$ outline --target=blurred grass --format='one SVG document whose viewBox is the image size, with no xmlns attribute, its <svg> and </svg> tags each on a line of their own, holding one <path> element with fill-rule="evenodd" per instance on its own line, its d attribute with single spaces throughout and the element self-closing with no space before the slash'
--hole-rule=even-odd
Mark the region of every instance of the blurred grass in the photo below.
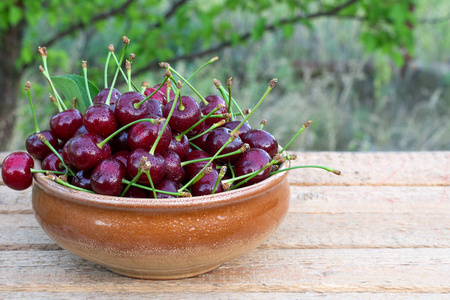
<svg viewBox="0 0 450 300">
<path fill-rule="evenodd" d="M 264 93 L 271 78 L 278 78 L 278 84 L 268 97 L 261 108 L 255 112 L 250 124 L 257 127 L 261 119 L 268 120 L 266 128 L 276 136 L 281 144 L 287 143 L 305 121 L 312 120 L 312 125 L 291 145 L 291 150 L 368 151 L 391 151 L 450 150 L 450 52 L 450 37 L 448 33 L 449 20 L 435 22 L 435 19 L 450 13 L 450 3 L 446 1 L 418 1 L 417 12 L 421 21 L 415 28 L 416 42 L 416 51 L 413 55 L 414 61 L 402 76 L 399 67 L 392 65 L 389 59 L 380 54 L 365 54 L 358 40 L 358 23 L 346 20 L 324 19 L 317 21 L 313 30 L 300 26 L 296 26 L 293 38 L 286 41 L 280 33 L 266 34 L 261 42 L 228 49 L 216 54 L 221 58 L 191 81 L 204 96 L 217 92 L 213 84 L 213 78 L 218 78 L 225 86 L 227 78 L 233 77 L 232 95 L 239 102 L 242 108 L 251 108 Z M 41 77 L 34 73 L 29 75 L 34 82 L 32 91 L 38 117 L 41 122 L 41 129 L 47 128 L 50 115 L 56 111 L 48 101 L 48 89 Z M 79 35 L 73 45 L 66 45 L 73 51 L 70 56 L 74 59 L 66 62 L 64 56 L 49 59 L 49 66 L 55 76 L 74 70 L 81 71 L 75 62 L 84 59 L 76 53 L 81 53 L 87 36 Z M 19 124 L 15 130 L 13 148 L 23 148 L 25 137 L 34 130 L 24 92 L 22 96 L 24 105 L 18 109 Z M 173 66 L 182 74 L 189 75 L 209 57 L 194 61 L 178 63 Z M 136 83 L 148 81 L 152 84 L 157 84 L 164 72 L 158 70 L 133 78 Z M 98 59 L 89 63 L 103 68 L 104 52 L 97 54 Z M 105 47 L 110 43 L 107 38 L 98 39 Z M 185 87 L 182 92 L 191 94 Z M 61 65 L 72 66 L 61 69 Z M 101 87 L 101 80 L 96 83 Z"/>
</svg>

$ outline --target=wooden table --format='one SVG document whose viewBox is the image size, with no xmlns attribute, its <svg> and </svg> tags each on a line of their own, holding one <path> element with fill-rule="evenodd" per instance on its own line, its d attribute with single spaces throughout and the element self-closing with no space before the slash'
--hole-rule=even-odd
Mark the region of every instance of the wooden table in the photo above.
<svg viewBox="0 0 450 300">
<path fill-rule="evenodd" d="M 87 299 L 140 299 L 144 298 L 171 299 L 271 299 L 326 298 L 357 299 L 366 298 L 409 299 L 414 298 L 433 299 L 450 298 L 450 152 L 392 152 L 362 153 L 310 152 L 298 153 L 299 157 L 295 164 L 317 164 L 330 166 L 342 170 L 344 176 L 336 176 L 321 170 L 305 169 L 290 172 L 291 203 L 288 215 L 276 233 L 257 249 L 220 267 L 212 272 L 190 279 L 161 281 L 139 280 L 119 276 L 102 267 L 79 258 L 60 248 L 47 237 L 35 221 L 30 204 L 30 190 L 15 192 L 0 185 L 0 235 L 0 299 L 64 299 L 68 298 Z"/>
</svg>

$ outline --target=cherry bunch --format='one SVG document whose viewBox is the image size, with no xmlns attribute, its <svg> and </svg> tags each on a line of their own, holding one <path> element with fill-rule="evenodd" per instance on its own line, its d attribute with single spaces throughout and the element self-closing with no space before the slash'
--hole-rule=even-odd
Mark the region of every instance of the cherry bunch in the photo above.
<svg viewBox="0 0 450 300">
<path fill-rule="evenodd" d="M 231 77 L 227 82 L 227 89 L 215 78 L 214 83 L 220 94 L 204 97 L 189 83 L 194 75 L 218 58 L 213 58 L 186 79 L 167 63 L 159 63 L 165 70 L 163 82 L 151 87 L 145 82 L 138 89 L 131 79 L 131 65 L 136 56 L 130 53 L 130 59 L 126 61 L 126 73 L 121 67 L 129 41 L 128 37 L 123 37 L 124 47 L 121 57 L 117 58 L 114 53 L 114 47 L 110 44 L 105 71 L 105 86 L 92 100 L 88 91 L 89 105 L 83 115 L 76 107 L 76 98 L 72 104 L 72 108 L 68 108 L 53 85 L 47 66 L 47 51 L 45 47 L 38 47 L 44 63 L 39 69 L 47 79 L 52 91 L 50 99 L 60 111 L 49 120 L 50 129 L 41 131 L 37 123 L 30 92 L 31 83 L 27 82 L 26 88 L 36 129 L 26 140 L 26 152 L 14 152 L 7 156 L 2 165 L 3 182 L 12 189 L 23 190 L 32 185 L 32 173 L 41 172 L 47 173 L 47 178 L 77 190 L 105 195 L 140 198 L 165 198 L 206 195 L 218 193 L 257 183 L 272 175 L 292 168 L 279 169 L 280 164 L 287 160 L 295 159 L 295 155 L 285 155 L 285 150 L 292 142 L 311 122 L 306 122 L 286 146 L 281 150 L 275 137 L 264 129 L 265 121 L 261 121 L 259 128 L 252 128 L 247 121 L 277 83 L 276 79 L 271 80 L 265 93 L 252 110 L 243 111 L 231 95 Z M 110 87 L 107 82 L 107 69 L 111 56 L 116 61 L 117 67 Z M 120 72 L 123 76 L 129 90 L 122 93 L 114 87 Z M 191 96 L 182 94 L 182 89 L 187 85 L 198 97 L 200 101 Z M 340 175 L 340 171 L 320 166 L 298 166 L 293 168 L 316 167 Z M 86 88 L 89 92 L 86 61 L 82 64 Z M 34 159 L 41 161 L 41 169 L 34 169 Z"/>
</svg>

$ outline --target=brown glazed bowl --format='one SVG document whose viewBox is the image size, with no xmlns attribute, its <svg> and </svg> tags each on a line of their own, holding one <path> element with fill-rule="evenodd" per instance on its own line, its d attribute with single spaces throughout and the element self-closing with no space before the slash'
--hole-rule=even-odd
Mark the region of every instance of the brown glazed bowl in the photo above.
<svg viewBox="0 0 450 300">
<path fill-rule="evenodd" d="M 38 223 L 52 240 L 66 250 L 85 259 L 104 266 L 112 271 L 129 277 L 153 279 L 170 279 L 190 277 L 213 270 L 222 264 L 255 248 L 264 242 L 278 227 L 287 213 L 290 194 L 286 171 L 274 175 L 255 185 L 214 195 L 187 198 L 169 199 L 143 199 L 112 197 L 76 191 L 49 180 L 42 174 L 35 174 L 32 195 L 33 210 Z"/>
</svg>

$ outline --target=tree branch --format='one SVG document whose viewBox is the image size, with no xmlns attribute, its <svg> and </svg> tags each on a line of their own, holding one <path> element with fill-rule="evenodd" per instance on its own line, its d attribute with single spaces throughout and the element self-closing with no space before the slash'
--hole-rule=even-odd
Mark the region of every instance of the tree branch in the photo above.
<svg viewBox="0 0 450 300">
<path fill-rule="evenodd" d="M 81 22 L 77 23 L 73 24 L 66 29 L 58 33 L 54 36 L 48 40 L 41 44 L 47 47 L 53 44 L 60 39 L 78 30 L 83 28 L 87 25 Z M 122 5 L 109 11 L 96 15 L 92 17 L 90 22 L 91 24 L 108 18 L 117 14 L 121 12 L 131 5 L 135 0 L 126 0 Z"/>
<path fill-rule="evenodd" d="M 280 20 L 280 22 L 271 24 L 265 26 L 265 32 L 273 31 L 277 29 L 279 25 L 274 25 L 277 24 L 284 25 L 297 23 L 304 20 L 309 20 L 318 18 L 326 16 L 333 16 L 349 6 L 353 5 L 360 0 L 350 0 L 329 10 L 325 11 L 320 11 L 315 13 L 304 15 L 299 15 L 292 18 L 288 18 Z M 178 61 L 187 60 L 198 58 L 209 54 L 216 53 L 232 45 L 232 40 L 227 40 L 208 49 L 176 57 L 169 60 L 170 64 Z M 133 73 L 135 75 L 142 73 L 151 69 L 155 69 L 158 65 L 159 61 L 153 61 L 143 67 L 134 70 Z M 239 35 L 239 40 L 242 41 L 248 40 L 251 36 L 251 32 L 247 32 Z M 183 0 L 178 1 L 182 2 Z"/>
</svg>

